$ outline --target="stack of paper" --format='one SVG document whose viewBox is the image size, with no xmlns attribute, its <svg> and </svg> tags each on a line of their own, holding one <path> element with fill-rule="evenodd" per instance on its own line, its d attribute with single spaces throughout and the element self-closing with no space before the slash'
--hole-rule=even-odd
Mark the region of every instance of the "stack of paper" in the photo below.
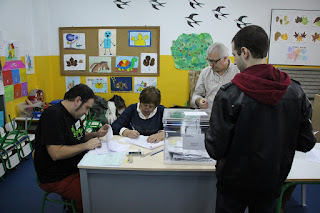
<svg viewBox="0 0 320 213">
<path fill-rule="evenodd" d="M 214 160 L 210 158 L 210 157 L 206 151 L 204 150 L 193 150 L 183 149 L 183 146 L 182 141 L 176 141 L 174 145 L 174 146 L 167 144 L 165 148 L 171 155 L 173 160 L 180 161 L 187 161 L 206 162 L 213 162 Z"/>
</svg>

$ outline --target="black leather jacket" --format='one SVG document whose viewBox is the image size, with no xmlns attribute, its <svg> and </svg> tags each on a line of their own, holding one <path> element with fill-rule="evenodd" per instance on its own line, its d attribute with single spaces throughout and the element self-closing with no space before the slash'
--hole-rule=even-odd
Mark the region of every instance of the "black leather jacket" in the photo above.
<svg viewBox="0 0 320 213">
<path fill-rule="evenodd" d="M 294 155 L 296 150 L 306 152 L 313 148 L 316 141 L 312 131 L 312 127 L 310 119 L 312 111 L 312 107 L 303 90 L 298 82 L 292 80 L 286 92 L 277 106 L 268 106 L 260 103 L 248 96 L 232 83 L 229 83 L 221 87 L 215 99 L 210 120 L 210 126 L 206 134 L 205 141 L 206 148 L 209 154 L 212 158 L 217 160 L 216 173 L 218 181 L 216 186 L 221 193 L 228 193 L 241 196 L 241 194 L 246 193 L 250 195 L 272 198 L 278 197 L 282 185 L 290 171 Z"/>
</svg>

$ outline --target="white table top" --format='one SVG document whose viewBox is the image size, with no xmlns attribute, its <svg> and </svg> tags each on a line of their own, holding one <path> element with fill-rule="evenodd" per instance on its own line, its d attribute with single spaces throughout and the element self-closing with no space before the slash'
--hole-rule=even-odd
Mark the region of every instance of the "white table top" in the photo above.
<svg viewBox="0 0 320 213">
<path fill-rule="evenodd" d="M 202 172 L 209 171 L 215 171 L 215 162 L 211 165 L 187 164 L 189 165 L 179 164 L 164 164 L 164 151 L 152 156 L 149 155 L 145 157 L 133 156 L 133 163 L 127 162 L 127 156 L 124 157 L 121 167 L 98 167 L 82 165 L 80 161 L 78 168 L 89 169 L 115 170 L 125 170 L 148 171 L 198 171 Z M 286 181 L 320 181 L 320 163 L 310 162 L 306 161 L 306 153 L 296 151 L 292 167 Z M 151 151 L 140 147 L 131 144 L 129 149 L 143 149 L 145 154 Z M 317 143 L 313 149 L 320 149 L 320 143 Z M 114 139 L 119 140 L 122 136 L 114 136 L 113 140 Z M 160 150 L 164 148 L 163 147 L 160 147 L 152 151 Z"/>
</svg>

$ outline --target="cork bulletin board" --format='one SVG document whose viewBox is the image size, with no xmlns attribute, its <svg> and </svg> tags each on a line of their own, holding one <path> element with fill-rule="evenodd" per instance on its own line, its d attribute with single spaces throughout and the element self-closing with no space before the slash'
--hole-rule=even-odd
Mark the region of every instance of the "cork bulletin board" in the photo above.
<svg viewBox="0 0 320 213">
<path fill-rule="evenodd" d="M 160 26 L 137 26 L 105 27 L 59 27 L 60 56 L 60 71 L 62 76 L 150 76 L 159 76 L 160 36 Z"/>
</svg>

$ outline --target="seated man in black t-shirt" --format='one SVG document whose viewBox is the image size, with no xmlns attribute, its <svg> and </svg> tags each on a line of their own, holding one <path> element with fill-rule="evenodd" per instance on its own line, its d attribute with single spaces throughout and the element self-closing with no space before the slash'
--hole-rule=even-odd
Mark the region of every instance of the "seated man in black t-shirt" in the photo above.
<svg viewBox="0 0 320 213">
<path fill-rule="evenodd" d="M 79 84 L 68 91 L 64 96 L 64 100 L 57 104 L 48 108 L 42 113 L 37 129 L 36 134 L 34 160 L 35 168 L 40 182 L 39 186 L 44 190 L 48 192 L 54 192 L 67 199 L 71 199 L 75 201 L 77 211 L 82 213 L 82 202 L 79 171 L 77 165 L 84 155 L 86 150 L 90 150 L 101 146 L 101 142 L 99 138 L 105 136 L 110 125 L 103 125 L 97 132 L 85 133 L 82 123 L 80 119 L 83 115 L 88 113 L 94 102 L 94 93 L 89 87 L 83 84 Z"/>
</svg>

